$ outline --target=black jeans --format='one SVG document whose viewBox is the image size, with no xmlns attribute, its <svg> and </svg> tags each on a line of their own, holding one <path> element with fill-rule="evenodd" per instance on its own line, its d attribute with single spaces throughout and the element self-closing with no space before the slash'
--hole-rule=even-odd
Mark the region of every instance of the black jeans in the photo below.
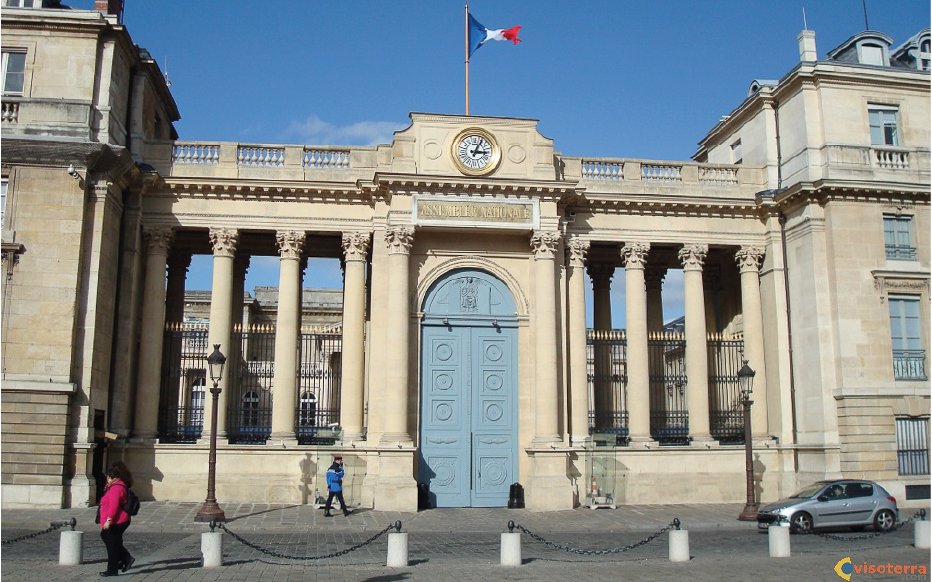
<svg viewBox="0 0 932 582">
<path fill-rule="evenodd" d="M 332 502 L 335 496 L 339 501 L 343 511 L 346 512 L 347 510 L 342 491 L 332 491 L 332 489 L 329 493 L 327 502 L 325 507 L 325 511 L 328 512 L 332 509 Z"/>
<path fill-rule="evenodd" d="M 107 571 L 111 573 L 118 573 L 121 565 L 125 563 L 131 558 L 131 554 L 127 551 L 123 544 L 123 534 L 130 524 L 128 521 L 123 523 L 113 524 L 107 529 L 101 529 L 100 535 L 107 549 L 108 561 Z"/>
</svg>

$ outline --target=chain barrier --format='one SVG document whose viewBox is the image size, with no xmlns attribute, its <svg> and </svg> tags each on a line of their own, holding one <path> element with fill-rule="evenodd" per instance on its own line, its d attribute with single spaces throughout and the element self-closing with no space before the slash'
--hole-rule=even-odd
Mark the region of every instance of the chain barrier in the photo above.
<svg viewBox="0 0 932 582">
<path fill-rule="evenodd" d="M 73 516 L 70 520 L 55 522 L 51 522 L 50 527 L 41 531 L 28 534 L 13 539 L 1 541 L 0 545 L 5 545 L 15 543 L 47 534 L 66 526 L 70 526 L 73 532 L 77 522 Z"/>
<path fill-rule="evenodd" d="M 374 542 L 377 539 L 392 529 L 400 531 L 401 523 L 397 522 L 388 526 L 368 539 L 349 548 L 328 554 L 315 556 L 295 556 L 281 553 L 269 550 L 247 540 L 230 530 L 222 523 L 211 522 L 211 531 L 214 527 L 218 527 L 230 535 L 236 540 L 251 548 L 269 556 L 282 559 L 301 560 L 320 560 L 338 557 L 348 554 Z"/>
<path fill-rule="evenodd" d="M 815 533 L 817 536 L 838 541 L 850 541 L 876 538 L 893 532 L 903 527 L 917 519 L 924 520 L 925 516 L 925 510 L 921 509 L 911 517 L 894 525 L 890 529 L 880 531 L 870 534 L 847 536 L 842 536 L 825 533 Z"/>
<path fill-rule="evenodd" d="M 680 530 L 680 520 L 674 519 L 671 523 L 645 539 L 633 544 L 618 548 L 598 550 L 589 550 L 569 547 L 552 542 L 542 537 L 511 521 L 508 524 L 509 530 L 516 528 L 520 530 L 534 540 L 555 549 L 578 555 L 602 555 L 615 554 L 628 551 L 645 545 L 672 529 Z"/>
</svg>

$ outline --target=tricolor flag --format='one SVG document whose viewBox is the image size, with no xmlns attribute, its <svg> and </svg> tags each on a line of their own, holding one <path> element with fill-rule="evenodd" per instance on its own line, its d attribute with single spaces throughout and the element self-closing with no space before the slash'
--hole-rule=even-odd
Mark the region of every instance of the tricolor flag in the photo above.
<svg viewBox="0 0 932 582">
<path fill-rule="evenodd" d="M 471 57 L 474 52 L 486 42 L 490 40 L 504 41 L 509 40 L 516 44 L 522 40 L 517 37 L 521 26 L 516 26 L 509 29 L 488 29 L 480 23 L 470 14 L 468 16 L 468 42 L 469 52 L 468 57 Z"/>
</svg>

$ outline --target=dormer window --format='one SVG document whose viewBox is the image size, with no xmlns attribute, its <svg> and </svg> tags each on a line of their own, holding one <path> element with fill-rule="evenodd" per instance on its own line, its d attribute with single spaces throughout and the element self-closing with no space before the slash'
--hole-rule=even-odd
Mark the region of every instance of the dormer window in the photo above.
<svg viewBox="0 0 932 582">
<path fill-rule="evenodd" d="M 864 43 L 859 46 L 859 61 L 861 64 L 881 66 L 885 66 L 884 52 L 883 47 L 876 44 Z"/>
<path fill-rule="evenodd" d="M 932 66 L 932 54 L 930 54 L 930 39 L 924 39 L 920 45 L 919 66 L 920 70 L 924 70 L 928 71 Z"/>
</svg>

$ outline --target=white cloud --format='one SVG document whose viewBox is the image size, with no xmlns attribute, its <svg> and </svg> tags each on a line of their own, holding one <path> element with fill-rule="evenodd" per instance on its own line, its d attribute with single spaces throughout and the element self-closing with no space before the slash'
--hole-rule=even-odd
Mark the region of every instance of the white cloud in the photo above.
<svg viewBox="0 0 932 582">
<path fill-rule="evenodd" d="M 323 120 L 316 115 L 310 115 L 303 121 L 292 121 L 285 132 L 289 135 L 297 135 L 304 143 L 316 145 L 374 145 L 391 143 L 394 132 L 404 128 L 407 124 L 383 121 L 363 121 L 347 125 L 339 126 Z"/>
</svg>

